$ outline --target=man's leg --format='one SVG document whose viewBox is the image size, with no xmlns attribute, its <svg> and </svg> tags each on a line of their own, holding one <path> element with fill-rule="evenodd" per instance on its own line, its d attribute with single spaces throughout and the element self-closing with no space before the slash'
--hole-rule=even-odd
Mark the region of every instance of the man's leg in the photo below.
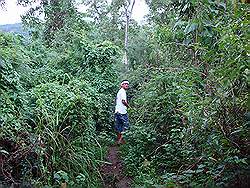
<svg viewBox="0 0 250 188">
<path fill-rule="evenodd" d="M 122 134 L 121 133 L 123 129 L 122 124 L 123 123 L 121 118 L 121 114 L 117 113 L 115 115 L 115 129 L 117 133 L 117 138 L 116 142 L 119 143 L 121 142 L 122 138 Z"/>
<path fill-rule="evenodd" d="M 117 133 L 117 142 L 120 143 L 121 143 L 123 139 L 122 134 L 123 133 Z"/>
<path fill-rule="evenodd" d="M 123 114 L 121 115 L 122 123 L 122 133 L 123 133 L 129 128 L 128 115 L 129 114 Z M 121 135 L 121 143 L 124 144 L 126 143 L 123 137 Z"/>
<path fill-rule="evenodd" d="M 125 130 L 129 129 L 129 125 L 128 114 L 123 114 L 122 117 L 123 131 L 127 131 Z"/>
</svg>

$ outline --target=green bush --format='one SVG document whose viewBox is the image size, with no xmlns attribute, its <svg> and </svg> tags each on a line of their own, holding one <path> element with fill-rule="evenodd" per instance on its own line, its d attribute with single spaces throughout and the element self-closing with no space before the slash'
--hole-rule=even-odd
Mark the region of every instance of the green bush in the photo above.
<svg viewBox="0 0 250 188">
<path fill-rule="evenodd" d="M 100 44 L 92 44 L 81 38 L 74 38 L 73 32 L 72 37 L 77 42 L 73 45 L 63 44 L 69 50 L 59 53 L 57 48 L 48 48 L 39 40 L 24 42 L 24 39 L 9 35 L 1 34 L 1 64 L 0 69 L 1 77 L 0 98 L 1 102 L 0 119 L 1 126 L 0 137 L 0 149 L 3 162 L 3 169 L 0 180 L 2 184 L 9 184 L 13 183 L 19 185 L 24 181 L 37 186 L 48 185 L 60 185 L 63 181 L 72 186 L 98 187 L 100 183 L 99 164 L 104 158 L 105 147 L 98 142 L 97 129 L 109 130 L 110 128 L 113 98 L 116 87 L 117 74 L 114 67 L 118 53 L 118 48 L 107 42 Z"/>
</svg>

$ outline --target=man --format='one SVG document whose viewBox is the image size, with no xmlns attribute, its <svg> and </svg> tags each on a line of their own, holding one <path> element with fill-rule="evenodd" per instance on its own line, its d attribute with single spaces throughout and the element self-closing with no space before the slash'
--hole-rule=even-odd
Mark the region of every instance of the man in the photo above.
<svg viewBox="0 0 250 188">
<path fill-rule="evenodd" d="M 128 119 L 127 109 L 129 106 L 127 100 L 126 90 L 129 88 L 129 84 L 128 80 L 123 80 L 121 83 L 121 87 L 117 94 L 116 98 L 115 115 L 115 129 L 117 132 L 117 143 L 125 143 L 124 139 L 123 141 L 122 133 L 129 128 L 129 124 Z"/>
</svg>

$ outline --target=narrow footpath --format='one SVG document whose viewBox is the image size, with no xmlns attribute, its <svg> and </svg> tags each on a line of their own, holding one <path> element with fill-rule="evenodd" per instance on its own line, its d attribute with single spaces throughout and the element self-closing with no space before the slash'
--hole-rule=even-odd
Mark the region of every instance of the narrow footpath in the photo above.
<svg viewBox="0 0 250 188">
<path fill-rule="evenodd" d="M 121 160 L 119 158 L 119 150 L 118 146 L 111 146 L 109 149 L 107 156 L 107 159 L 108 163 L 106 163 L 102 166 L 101 167 L 101 171 L 103 182 L 103 187 L 106 188 L 131 188 L 132 180 L 132 178 L 125 175 L 123 169 L 123 164 Z"/>
</svg>

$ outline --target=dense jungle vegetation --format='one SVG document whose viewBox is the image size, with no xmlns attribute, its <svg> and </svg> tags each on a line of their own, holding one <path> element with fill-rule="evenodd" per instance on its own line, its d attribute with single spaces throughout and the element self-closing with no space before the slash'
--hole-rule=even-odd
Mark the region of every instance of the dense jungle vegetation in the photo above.
<svg viewBox="0 0 250 188">
<path fill-rule="evenodd" d="M 133 178 L 133 187 L 250 187 L 249 148 L 249 124 L 250 120 L 248 94 L 249 78 L 249 1 L 225 0 L 145 0 L 150 10 L 143 24 L 139 24 L 129 16 L 132 0 L 84 0 L 80 1 L 72 0 L 20 0 L 16 2 L 23 6 L 33 5 L 30 11 L 22 17 L 23 24 L 30 36 L 17 35 L 0 32 L 0 186 L 29 187 L 60 187 L 64 181 L 70 187 L 103 187 L 99 167 L 104 163 L 107 149 L 114 141 L 113 121 L 114 101 L 121 79 L 129 79 L 131 84 L 128 93 L 130 106 L 129 113 L 131 128 L 125 135 L 127 143 L 120 148 L 127 174 Z M 86 14 L 79 12 L 77 8 L 80 4 L 88 7 Z M 124 46 L 126 24 L 128 24 L 128 44 Z M 127 53 L 128 65 L 123 65 L 124 49 Z M 5 0 L 0 0 L 0 4 L 4 10 Z"/>
</svg>

